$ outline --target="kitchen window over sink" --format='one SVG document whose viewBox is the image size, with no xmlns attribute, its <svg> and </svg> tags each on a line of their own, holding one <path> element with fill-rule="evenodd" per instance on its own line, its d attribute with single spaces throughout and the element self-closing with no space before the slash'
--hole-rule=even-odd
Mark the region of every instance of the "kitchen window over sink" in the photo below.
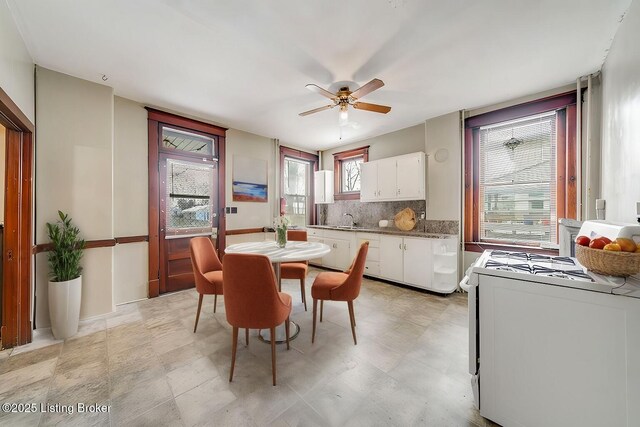
<svg viewBox="0 0 640 427">
<path fill-rule="evenodd" d="M 361 164 L 368 161 L 368 146 L 355 149 L 334 153 L 334 200 L 360 200 L 361 176 Z"/>
<path fill-rule="evenodd" d="M 557 218 L 576 218 L 576 93 L 567 93 L 467 118 L 465 122 L 465 234 L 466 250 L 483 250 L 486 243 L 508 246 L 524 246 L 548 249 L 557 247 L 558 239 Z"/>
</svg>

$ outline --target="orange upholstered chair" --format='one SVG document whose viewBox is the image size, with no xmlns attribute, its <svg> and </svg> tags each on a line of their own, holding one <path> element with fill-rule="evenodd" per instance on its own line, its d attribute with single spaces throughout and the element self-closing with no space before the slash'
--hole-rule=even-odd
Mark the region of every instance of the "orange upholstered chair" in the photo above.
<svg viewBox="0 0 640 427">
<path fill-rule="evenodd" d="M 280 267 L 281 279 L 298 279 L 300 282 L 301 292 L 301 296 L 306 312 L 307 310 L 305 286 L 305 281 L 308 270 L 308 261 L 297 262 L 281 263 Z M 287 230 L 287 239 L 291 241 L 307 241 L 307 234 L 306 230 Z"/>
<path fill-rule="evenodd" d="M 222 265 L 216 253 L 212 240 L 208 237 L 195 237 L 190 240 L 190 251 L 195 280 L 196 289 L 199 294 L 199 299 L 194 329 L 194 333 L 196 332 L 202 305 L 203 296 L 213 294 L 214 296 L 214 314 L 216 310 L 217 300 L 217 295 L 223 295 L 223 280 Z"/>
<path fill-rule="evenodd" d="M 226 254 L 223 260 L 224 288 L 224 301 L 227 320 L 233 328 L 232 347 L 232 357 L 229 381 L 232 382 L 237 346 L 238 328 L 263 329 L 270 329 L 273 385 L 276 385 L 275 327 L 285 322 L 287 350 L 289 347 L 289 318 L 292 306 L 290 295 L 277 291 L 275 273 L 268 256 L 253 254 Z"/>
<path fill-rule="evenodd" d="M 312 344 L 315 339 L 316 323 L 317 301 L 321 300 L 321 308 L 320 319 L 322 322 L 322 309 L 323 301 L 327 300 L 336 301 L 346 301 L 348 306 L 350 321 L 354 344 L 357 344 L 355 328 L 356 324 L 353 306 L 353 301 L 358 297 L 360 290 L 364 271 L 369 242 L 363 242 L 349 269 L 343 273 L 339 272 L 321 272 L 316 278 L 312 286 L 311 291 L 313 302 L 313 317 Z"/>
</svg>

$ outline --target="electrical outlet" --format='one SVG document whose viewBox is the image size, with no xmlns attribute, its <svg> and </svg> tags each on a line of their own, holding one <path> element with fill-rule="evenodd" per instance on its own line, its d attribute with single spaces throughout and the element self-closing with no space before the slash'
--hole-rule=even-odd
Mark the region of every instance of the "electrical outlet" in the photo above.
<svg viewBox="0 0 640 427">
<path fill-rule="evenodd" d="M 238 210 L 237 212 L 237 207 L 231 207 L 231 213 L 233 214 L 237 214 Z"/>
</svg>

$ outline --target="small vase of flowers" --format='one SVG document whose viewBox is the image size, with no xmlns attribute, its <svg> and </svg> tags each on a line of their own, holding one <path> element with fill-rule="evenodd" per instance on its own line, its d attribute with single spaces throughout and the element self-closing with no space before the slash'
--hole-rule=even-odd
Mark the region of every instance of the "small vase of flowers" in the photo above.
<svg viewBox="0 0 640 427">
<path fill-rule="evenodd" d="M 283 248 L 286 246 L 287 238 L 287 232 L 289 224 L 289 220 L 284 216 L 280 216 L 274 219 L 274 226 L 276 233 L 276 243 L 278 247 Z"/>
</svg>

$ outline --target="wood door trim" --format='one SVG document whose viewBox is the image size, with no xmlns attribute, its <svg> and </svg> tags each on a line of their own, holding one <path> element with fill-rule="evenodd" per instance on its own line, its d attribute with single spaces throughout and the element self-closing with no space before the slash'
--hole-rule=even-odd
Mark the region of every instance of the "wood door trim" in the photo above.
<svg viewBox="0 0 640 427">
<path fill-rule="evenodd" d="M 4 90 L 0 87 L 0 122 L 6 129 L 6 147 L 5 194 L 6 198 L 5 209 L 4 252 L 2 273 L 3 277 L 2 300 L 2 320 L 0 318 L 1 348 L 7 348 L 28 343 L 32 338 L 31 308 L 32 304 L 31 293 L 32 261 L 31 249 L 33 242 L 32 222 L 33 206 L 33 194 L 32 190 L 33 180 L 34 143 L 32 135 L 35 130 L 35 126 Z"/>
<path fill-rule="evenodd" d="M 198 131 L 222 137 L 225 137 L 227 128 L 226 128 L 197 120 L 183 117 L 170 113 L 154 109 L 150 107 L 145 107 L 148 112 L 148 120 L 152 120 L 158 122 L 171 125 L 178 126 L 188 129 L 192 129 Z"/>
<path fill-rule="evenodd" d="M 149 246 L 149 298 L 158 297 L 162 288 L 161 277 L 165 277 L 162 271 L 165 264 L 161 255 L 160 246 L 160 200 L 159 193 L 160 175 L 159 171 L 160 165 L 160 156 L 159 137 L 160 127 L 164 125 L 176 126 L 212 135 L 217 138 L 218 181 L 218 204 L 217 208 L 218 222 L 218 229 L 217 248 L 220 253 L 225 246 L 225 232 L 226 222 L 224 214 L 226 205 L 225 188 L 225 144 L 226 128 L 200 121 L 179 116 L 175 114 L 165 112 L 149 107 L 145 107 L 148 112 L 148 176 L 149 190 L 148 194 L 149 232 L 148 236 Z"/>
<path fill-rule="evenodd" d="M 0 111 L 10 123 L 15 128 L 25 132 L 31 133 L 35 133 L 35 126 L 14 102 L 4 90 L 0 87 Z"/>
</svg>

